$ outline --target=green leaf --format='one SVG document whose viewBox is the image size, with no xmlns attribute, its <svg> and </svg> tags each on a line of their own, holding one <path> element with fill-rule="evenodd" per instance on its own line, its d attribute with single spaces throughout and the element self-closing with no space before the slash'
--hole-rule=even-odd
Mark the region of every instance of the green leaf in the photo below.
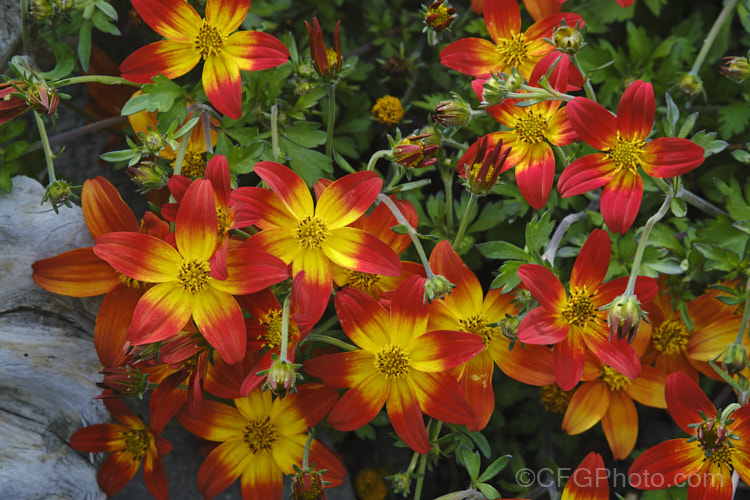
<svg viewBox="0 0 750 500">
<path fill-rule="evenodd" d="M 732 156 L 738 161 L 745 164 L 750 164 L 750 151 L 738 149 L 731 152 Z"/>
<path fill-rule="evenodd" d="M 477 479 L 477 481 L 482 482 L 486 482 L 492 479 L 507 466 L 511 459 L 513 455 L 504 455 L 493 461 Z"/>
<path fill-rule="evenodd" d="M 718 190 L 725 198 L 726 209 L 732 219 L 737 221 L 750 219 L 750 204 L 746 201 L 746 197 L 743 193 L 741 186 L 736 178 L 731 177 L 728 185 L 723 179 L 714 179 L 714 183 Z"/>
<path fill-rule="evenodd" d="M 699 131 L 690 138 L 691 141 L 704 148 L 704 158 L 723 151 L 729 144 L 725 141 L 715 139 L 717 132 L 711 132 Z"/>
<path fill-rule="evenodd" d="M 356 171 L 342 155 L 338 152 L 334 150 L 333 153 L 334 159 L 336 164 L 344 170 L 349 173 L 353 173 Z"/>
<path fill-rule="evenodd" d="M 291 126 L 283 128 L 283 135 L 300 146 L 308 148 L 312 148 L 325 143 L 326 141 L 326 131 L 318 130 L 319 124 L 314 122 L 298 121 Z"/>
<path fill-rule="evenodd" d="M 118 17 L 116 9 L 110 4 L 105 0 L 98 0 L 95 2 L 97 8 L 106 16 L 113 21 L 117 21 Z"/>
<path fill-rule="evenodd" d="M 491 241 L 489 242 L 479 243 L 477 247 L 481 254 L 490 259 L 511 260 L 524 261 L 528 262 L 532 260 L 531 256 L 522 249 L 510 243 L 503 241 Z"/>
<path fill-rule="evenodd" d="M 75 67 L 75 56 L 71 49 L 66 43 L 53 40 L 49 38 L 45 38 L 45 40 L 51 47 L 55 55 L 56 63 L 55 67 L 51 71 L 41 73 L 45 80 L 55 80 L 64 78 L 71 74 Z"/>
<path fill-rule="evenodd" d="M 483 482 L 476 485 L 476 488 L 488 499 L 496 499 L 501 498 L 500 493 L 492 486 Z"/>
<path fill-rule="evenodd" d="M 83 71 L 88 71 L 88 68 L 92 43 L 91 38 L 91 22 L 87 20 L 82 21 L 80 30 L 77 49 L 78 59 Z"/>
<path fill-rule="evenodd" d="M 670 202 L 670 208 L 672 213 L 677 217 L 684 217 L 687 213 L 687 204 L 684 200 L 676 198 L 672 198 Z"/>
<path fill-rule="evenodd" d="M 96 11 L 91 18 L 91 21 L 96 28 L 100 31 L 116 36 L 122 35 L 116 25 L 114 25 L 110 19 L 100 11 Z"/>
<path fill-rule="evenodd" d="M 475 451 L 472 453 L 467 447 L 459 447 L 458 449 L 457 458 L 459 458 L 459 462 L 463 464 L 466 468 L 472 481 L 475 482 L 478 475 L 481 463 L 481 459 L 479 453 Z"/>
<path fill-rule="evenodd" d="M 319 179 L 324 177 L 333 170 L 331 158 L 317 151 L 302 147 L 283 136 L 279 138 L 279 144 L 280 148 L 288 157 L 290 161 L 289 165 L 296 173 L 300 175 L 308 186 L 310 186 Z"/>
<path fill-rule="evenodd" d="M 743 27 L 747 33 L 750 33 L 750 0 L 742 0 L 737 7 L 737 13 L 740 21 Z"/>
<path fill-rule="evenodd" d="M 667 0 L 645 0 L 645 3 L 651 11 L 655 16 L 659 16 L 662 8 L 666 3 Z"/>
<path fill-rule="evenodd" d="M 376 435 L 373 427 L 369 424 L 365 424 L 365 425 L 359 428 L 354 430 L 356 436 L 361 439 L 375 439 Z"/>
<path fill-rule="evenodd" d="M 741 231 L 745 232 L 746 234 L 750 234 L 750 221 L 744 220 L 746 221 L 739 221 L 734 223 L 733 226 L 734 227 Z"/>
<path fill-rule="evenodd" d="M 536 252 L 540 252 L 542 248 L 548 241 L 554 227 L 554 222 L 550 220 L 551 212 L 548 210 L 543 213 L 540 217 L 534 216 L 531 221 L 527 224 L 526 231 L 526 245 L 530 253 Z"/>
<path fill-rule="evenodd" d="M 0 169 L 0 190 L 9 193 L 12 189 L 12 179 L 9 172 L 5 169 L 6 165 L 4 164 Z"/>
<path fill-rule="evenodd" d="M 143 94 L 132 98 L 126 103 L 121 112 L 122 116 L 126 116 L 145 110 L 149 112 L 167 112 L 171 110 L 173 106 L 181 104 L 183 120 L 186 113 L 185 104 L 184 104 L 186 93 L 184 89 L 170 80 L 162 74 L 158 74 L 153 79 L 153 83 L 144 85 L 143 90 Z"/>
<path fill-rule="evenodd" d="M 680 128 L 679 132 L 677 136 L 681 138 L 685 138 L 690 132 L 694 126 L 699 114 L 698 112 L 694 112 L 689 115 L 685 120 Z"/>
<path fill-rule="evenodd" d="M 517 261 L 506 261 L 500 268 L 500 273 L 493 281 L 490 286 L 493 289 L 502 288 L 502 293 L 509 293 L 521 282 L 518 276 L 518 268 L 525 263 Z"/>
<path fill-rule="evenodd" d="M 140 158 L 140 153 L 136 151 L 130 150 L 121 150 L 119 151 L 112 151 L 99 155 L 104 160 L 110 162 L 116 162 L 128 160 L 132 159 L 134 157 Z"/>
<path fill-rule="evenodd" d="M 327 95 L 327 89 L 323 86 L 319 86 L 321 87 L 316 87 L 309 91 L 301 95 L 293 107 L 297 111 L 307 109 L 317 104 L 321 98 Z"/>
<path fill-rule="evenodd" d="M 662 119 L 662 124 L 666 135 L 670 137 L 674 137 L 677 123 L 680 115 L 679 109 L 668 92 L 665 95 L 667 110 L 666 117 Z"/>
<path fill-rule="evenodd" d="M 745 103 L 736 103 L 719 108 L 719 134 L 725 139 L 729 139 L 734 135 L 744 131 L 747 127 L 750 120 L 750 107 Z"/>
<path fill-rule="evenodd" d="M 645 29 L 641 26 L 636 27 L 634 23 L 629 20 L 626 26 L 628 45 L 631 57 L 636 60 L 636 65 L 639 61 L 642 64 L 650 60 L 653 49 L 651 38 Z"/>
</svg>

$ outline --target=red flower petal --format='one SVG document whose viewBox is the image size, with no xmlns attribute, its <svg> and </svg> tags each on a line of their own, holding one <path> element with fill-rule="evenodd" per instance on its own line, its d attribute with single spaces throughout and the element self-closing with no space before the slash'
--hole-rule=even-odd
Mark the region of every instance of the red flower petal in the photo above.
<svg viewBox="0 0 750 500">
<path fill-rule="evenodd" d="M 289 57 L 288 49 L 279 39 L 267 33 L 256 31 L 241 31 L 228 36 L 222 49 L 226 54 L 242 71 L 254 71 L 274 68 L 287 62 Z"/>
<path fill-rule="evenodd" d="M 600 360 L 628 378 L 633 379 L 641 375 L 641 369 L 640 358 L 631 345 L 625 340 L 610 342 L 606 324 L 589 325 L 582 334 L 585 344 Z"/>
<path fill-rule="evenodd" d="M 105 233 L 120 231 L 128 231 L 139 232 L 139 225 L 137 219 L 127 204 L 123 201 L 115 187 L 103 177 L 98 176 L 94 179 L 85 180 L 81 195 L 81 203 L 86 224 L 94 239 Z"/>
<path fill-rule="evenodd" d="M 391 338 L 394 343 L 404 348 L 410 345 L 418 337 L 425 333 L 427 324 L 428 309 L 424 302 L 424 278 L 413 276 L 402 283 L 393 295 L 391 302 Z"/>
<path fill-rule="evenodd" d="M 331 231 L 330 235 L 321 243 L 321 250 L 332 262 L 345 268 L 365 273 L 389 276 L 399 276 L 403 267 L 398 257 L 390 247 L 372 235 L 360 229 L 352 227 L 341 227 Z"/>
<path fill-rule="evenodd" d="M 232 119 L 239 119 L 242 115 L 242 86 L 239 68 L 236 61 L 225 54 L 219 55 L 210 54 L 204 64 L 202 79 L 204 90 L 211 104 L 221 113 Z"/>
<path fill-rule="evenodd" d="M 581 379 L 583 372 L 586 351 L 584 342 L 580 339 L 580 334 L 569 334 L 566 338 L 554 345 L 553 350 L 555 374 L 555 378 L 558 385 L 562 390 L 567 391 L 572 390 Z"/>
<path fill-rule="evenodd" d="M 156 283 L 176 280 L 183 260 L 177 250 L 164 241 L 149 235 L 139 233 L 120 232 L 116 233 L 108 233 L 99 237 L 94 248 L 94 253 L 124 275 L 143 282 Z"/>
<path fill-rule="evenodd" d="M 557 188 L 560 195 L 564 198 L 580 194 L 596 189 L 605 185 L 613 179 L 616 168 L 615 164 L 610 160 L 607 154 L 601 153 L 595 153 L 578 159 L 569 164 L 559 177 Z"/>
<path fill-rule="evenodd" d="M 647 450 L 637 457 L 628 470 L 628 476 L 631 486 L 644 490 L 653 490 L 665 488 L 685 481 L 700 470 L 702 464 L 705 460 L 705 455 L 698 442 L 689 443 L 684 439 L 674 439 L 659 444 Z"/>
<path fill-rule="evenodd" d="M 134 460 L 133 454 L 124 452 L 117 451 L 108 456 L 99 468 L 97 475 L 97 481 L 100 487 L 108 497 L 112 496 L 122 490 L 125 486 L 134 476 L 140 466 L 140 460 Z"/>
<path fill-rule="evenodd" d="M 638 213 L 642 197 L 643 187 L 643 182 L 640 176 L 629 171 L 622 171 L 604 187 L 600 200 L 601 213 L 609 231 L 624 234 L 630 229 Z"/>
<path fill-rule="evenodd" d="M 227 251 L 227 259 L 228 277 L 224 280 L 218 280 L 212 281 L 212 286 L 217 289 L 233 295 L 242 295 L 257 292 L 265 288 L 283 281 L 289 277 L 289 270 L 287 265 L 280 259 L 266 252 L 246 247 L 238 247 Z"/>
<path fill-rule="evenodd" d="M 576 469 L 571 477 L 566 484 L 562 496 L 561 500 L 605 500 L 609 499 L 609 488 L 608 483 L 609 471 L 604 468 L 602 457 L 598 454 L 594 452 L 590 452 Z"/>
<path fill-rule="evenodd" d="M 133 0 L 132 4 L 144 22 L 161 35 L 168 39 L 192 44 L 202 22 L 201 18 L 192 6 L 180 0 Z"/>
<path fill-rule="evenodd" d="M 339 179 L 325 189 L 320 197 L 315 211 L 316 215 L 328 221 L 329 229 L 338 228 L 349 225 L 366 212 L 375 200 L 382 187 L 382 181 L 374 171 L 362 171 L 346 175 Z"/>
<path fill-rule="evenodd" d="M 630 140 L 643 140 L 648 136 L 652 129 L 655 113 L 655 102 L 654 93 L 652 85 L 641 80 L 637 80 L 629 85 L 623 94 L 618 106 L 617 115 L 617 124 L 618 130 L 623 139 Z"/>
<path fill-rule="evenodd" d="M 388 312 L 383 305 L 373 299 L 363 291 L 347 287 L 337 293 L 335 299 L 336 310 L 343 330 L 354 343 L 363 349 L 375 353 L 391 342 L 389 327 L 390 323 Z"/>
<path fill-rule="evenodd" d="M 616 143 L 618 128 L 617 130 L 618 123 L 617 118 L 609 111 L 599 104 L 587 98 L 581 97 L 577 97 L 567 104 L 567 111 L 571 124 L 578 135 L 587 143 L 599 150 L 606 150 Z"/>
<path fill-rule="evenodd" d="M 433 331 L 412 339 L 411 344 L 405 347 L 410 354 L 410 367 L 423 372 L 441 372 L 446 371 L 469 360 L 482 351 L 484 347 L 481 337 L 473 333 L 467 333 L 455 331 Z"/>
<path fill-rule="evenodd" d="M 682 175 L 701 165 L 704 160 L 704 148 L 687 139 L 668 137 L 662 137 L 654 140 L 647 144 L 641 158 L 641 165 L 646 173 L 654 177 L 666 178 Z"/>
<path fill-rule="evenodd" d="M 545 143 L 534 144 L 526 147 L 526 154 L 521 162 L 517 164 L 515 169 L 516 181 L 520 191 L 524 198 L 533 208 L 538 210 L 544 207 L 549 196 L 554 179 L 555 167 L 554 155 L 549 145 Z"/>
<path fill-rule="evenodd" d="M 449 372 L 435 373 L 427 373 L 414 371 L 409 374 L 409 386 L 412 390 L 421 411 L 432 417 L 445 422 L 470 426 L 474 414 L 466 401 L 462 390 L 455 378 Z"/>
<path fill-rule="evenodd" d="M 254 170 L 261 178 L 280 199 L 286 207 L 294 216 L 298 220 L 313 215 L 315 210 L 312 197 L 302 178 L 293 171 L 287 167 L 278 163 L 269 161 L 263 161 L 255 165 Z"/>
<path fill-rule="evenodd" d="M 496 44 L 502 40 L 510 38 L 521 31 L 521 17 L 518 3 L 514 0 L 484 0 L 483 14 L 488 33 Z"/>
<path fill-rule="evenodd" d="M 676 372 L 668 375 L 665 390 L 665 396 L 669 413 L 677 424 L 687 433 L 691 435 L 695 435 L 695 430 L 687 425 L 698 423 L 703 420 L 699 412 L 703 412 L 707 418 L 716 418 L 717 411 L 713 404 L 703 391 L 692 379 L 682 372 Z"/>
<path fill-rule="evenodd" d="M 170 79 L 179 77 L 187 73 L 197 65 L 201 58 L 200 53 L 194 49 L 192 43 L 187 43 L 165 40 L 147 45 L 135 51 L 122 62 L 119 68 L 123 78 L 138 83 L 149 83 L 153 77 L 160 73 Z"/>
<path fill-rule="evenodd" d="M 328 386 L 335 388 L 350 388 L 354 387 L 376 372 L 373 353 L 362 350 L 345 352 L 315 357 L 310 359 L 304 363 L 304 370 L 310 375 L 319 379 Z"/>
<path fill-rule="evenodd" d="M 443 49 L 440 54 L 440 62 L 447 67 L 462 73 L 474 76 L 488 73 L 497 69 L 500 64 L 500 60 L 496 52 L 496 48 L 494 44 L 486 40 L 478 38 L 464 38 L 455 41 Z"/>
<path fill-rule="evenodd" d="M 230 295 L 219 291 L 209 286 L 201 292 L 195 294 L 192 314 L 196 325 L 207 340 L 228 364 L 233 364 L 242 360 L 245 355 L 247 338 L 241 309 L 234 298 Z"/>
<path fill-rule="evenodd" d="M 373 373 L 360 383 L 342 396 L 331 411 L 327 419 L 328 423 L 336 429 L 344 431 L 349 431 L 357 429 L 370 422 L 382 408 L 391 390 L 391 384 L 382 373 L 378 371 Z"/>
<path fill-rule="evenodd" d="M 598 289 L 606 276 L 610 261 L 611 253 L 611 244 L 609 236 L 606 231 L 599 229 L 594 229 L 587 239 L 575 261 L 572 271 L 570 281 L 571 293 L 577 289 L 585 288 L 589 294 Z"/>
<path fill-rule="evenodd" d="M 566 320 L 559 313 L 553 312 L 543 307 L 537 307 L 528 312 L 521 321 L 517 332 L 518 338 L 521 342 L 530 344 L 539 345 L 555 344 L 565 339 L 569 332 L 569 326 Z"/>
<path fill-rule="evenodd" d="M 150 343 L 166 339 L 178 332 L 189 321 L 192 310 L 192 299 L 190 293 L 174 283 L 160 283 L 148 290 L 137 304 L 133 316 L 133 320 L 127 335 L 130 342 L 135 345 Z"/>
<path fill-rule="evenodd" d="M 210 181 L 203 179 L 196 179 L 186 191 L 177 213 L 175 236 L 177 248 L 184 258 L 198 258 L 207 261 L 215 252 L 218 242 L 218 225 L 213 187 Z"/>
<path fill-rule="evenodd" d="M 397 435 L 403 440 L 405 444 L 418 453 L 425 454 L 429 452 L 430 446 L 424 423 L 423 414 L 418 400 L 414 391 L 406 380 L 400 379 L 393 382 L 387 400 L 387 412 L 392 425 Z"/>
<path fill-rule="evenodd" d="M 87 297 L 101 295 L 109 292 L 121 284 L 118 273 L 106 262 L 94 254 L 93 247 L 86 247 L 68 251 L 53 257 L 36 261 L 32 264 L 33 278 L 37 285 L 56 294 L 78 297 Z"/>
<path fill-rule="evenodd" d="M 519 267 L 518 275 L 524 285 L 531 293 L 534 298 L 539 302 L 541 306 L 550 311 L 558 311 L 562 309 L 567 299 L 565 291 L 559 280 L 552 271 L 541 265 L 535 264 L 526 264 Z"/>
</svg>

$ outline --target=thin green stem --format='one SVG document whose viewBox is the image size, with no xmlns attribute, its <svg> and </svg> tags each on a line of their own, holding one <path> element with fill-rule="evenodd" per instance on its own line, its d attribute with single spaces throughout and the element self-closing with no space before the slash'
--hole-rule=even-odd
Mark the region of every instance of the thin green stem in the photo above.
<svg viewBox="0 0 750 500">
<path fill-rule="evenodd" d="M 315 341 L 326 343 L 336 346 L 346 351 L 353 351 L 358 350 L 358 347 L 336 338 L 331 336 L 315 333 L 309 333 L 305 338 L 302 343 L 305 343 Z"/>
<path fill-rule="evenodd" d="M 414 246 L 425 269 L 427 279 L 433 278 L 434 274 L 431 269 L 429 262 L 419 239 L 417 231 L 411 226 L 394 202 L 387 196 L 381 193 L 376 197 L 388 207 L 401 225 L 405 226 Z"/>
<path fill-rule="evenodd" d="M 409 182 L 399 185 L 390 186 L 384 190 L 384 194 L 389 194 L 397 192 L 403 192 L 407 191 L 421 188 L 431 184 L 431 179 L 419 179 L 421 180 Z"/>
<path fill-rule="evenodd" d="M 211 129 L 210 116 L 208 112 L 202 112 L 201 115 L 201 119 L 203 130 L 203 134 L 207 152 L 210 154 L 214 153 L 213 147 L 213 143 L 211 137 Z"/>
<path fill-rule="evenodd" d="M 750 318 L 750 279 L 746 282 L 745 291 L 745 300 L 743 314 L 738 333 L 735 343 L 741 344 L 745 333 L 747 323 Z"/>
<path fill-rule="evenodd" d="M 584 78 L 584 89 L 588 98 L 596 102 L 596 95 L 592 86 L 589 78 L 586 74 L 581 65 L 580 62 L 575 55 L 571 55 L 570 59 L 581 74 Z"/>
<path fill-rule="evenodd" d="M 417 480 L 415 488 L 415 493 L 414 500 L 419 500 L 421 496 L 423 486 L 428 455 L 429 453 L 420 456 L 417 472 Z M 428 425 L 430 440 L 431 443 L 438 438 L 442 426 L 442 421 L 438 421 L 431 419 Z"/>
<path fill-rule="evenodd" d="M 466 232 L 469 222 L 470 217 L 470 213 L 476 203 L 478 196 L 472 192 L 470 195 L 465 211 L 461 220 L 457 234 L 452 246 L 455 251 L 460 244 Z"/>
<path fill-rule="evenodd" d="M 287 361 L 288 342 L 289 332 L 290 308 L 290 295 L 287 295 L 282 306 L 282 319 L 280 337 L 281 337 L 280 352 L 280 361 L 283 362 Z"/>
<path fill-rule="evenodd" d="M 727 212 L 714 205 L 688 190 L 681 184 L 678 193 L 676 197 L 683 200 L 706 213 L 713 216 L 721 215 L 728 216 Z M 666 194 L 672 193 L 672 189 L 670 185 L 662 179 L 658 178 L 652 178 L 656 185 Z"/>
<path fill-rule="evenodd" d="M 563 218 L 557 227 L 550 240 L 546 250 L 541 259 L 545 260 L 551 264 L 553 264 L 556 253 L 564 235 L 567 231 L 569 227 L 577 221 L 585 219 L 588 215 L 585 210 L 577 213 L 569 214 Z"/>
<path fill-rule="evenodd" d="M 102 75 L 84 75 L 81 76 L 66 78 L 51 83 L 52 87 L 56 88 L 74 84 L 87 83 L 98 83 L 110 85 L 116 85 L 120 84 L 124 85 L 128 85 L 136 87 L 140 87 L 143 85 L 128 80 L 121 77 Z"/>
<path fill-rule="evenodd" d="M 335 117 L 336 106 L 335 103 L 335 95 L 336 83 L 331 83 L 327 85 L 328 95 L 328 116 L 327 125 L 325 154 L 329 157 L 332 157 L 333 140 L 333 136 Z"/>
<path fill-rule="evenodd" d="M 558 159 L 560 163 L 563 167 L 567 167 L 569 164 L 568 158 L 569 152 L 569 148 L 566 146 L 553 146 L 553 150 Z"/>
<path fill-rule="evenodd" d="M 668 211 L 673 195 L 668 194 L 658 211 L 651 217 L 647 221 L 645 225 L 633 259 L 633 264 L 630 275 L 624 295 L 628 296 L 633 294 L 638 274 L 643 256 L 650 233 L 656 223 L 662 219 Z"/>
<path fill-rule="evenodd" d="M 374 168 L 377 161 L 391 153 L 390 149 L 386 150 L 380 150 L 375 152 L 371 157 L 366 168 L 367 171 L 374 171 Z"/>
<path fill-rule="evenodd" d="M 50 145 L 44 122 L 40 114 L 35 111 L 34 115 L 44 152 L 48 175 L 50 184 L 51 184 L 57 181 L 54 168 L 54 157 Z"/>
<path fill-rule="evenodd" d="M 21 17 L 22 33 L 23 53 L 27 56 L 31 54 L 30 49 L 30 24 L 28 18 L 28 0 L 20 0 Z"/>
<path fill-rule="evenodd" d="M 443 144 L 460 150 L 465 149 L 468 147 L 464 144 L 456 141 L 450 138 L 443 136 L 441 140 Z"/>
<path fill-rule="evenodd" d="M 271 129 L 272 151 L 275 160 L 278 161 L 280 155 L 279 144 L 278 117 L 278 104 L 273 104 L 271 110 Z"/>
<path fill-rule="evenodd" d="M 314 428 L 310 428 L 308 432 L 307 438 L 303 453 L 302 470 L 309 470 L 309 454 L 310 450 L 313 440 L 314 432 Z"/>
<path fill-rule="evenodd" d="M 173 175 L 181 175 L 181 171 L 188 145 L 189 141 L 190 131 L 189 129 L 182 137 L 180 141 L 178 149 L 175 158 L 173 170 Z M 192 124 L 195 126 L 195 123 Z"/>
<path fill-rule="evenodd" d="M 330 328 L 338 322 L 338 318 L 336 315 L 332 315 L 325 321 L 316 326 L 312 331 L 312 333 L 319 333 L 328 331 Z"/>
<path fill-rule="evenodd" d="M 739 0 L 729 0 L 723 8 L 717 17 L 708 34 L 704 40 L 703 44 L 689 73 L 693 75 L 697 75 L 722 27 L 727 20 L 730 14 L 737 4 Z"/>
<path fill-rule="evenodd" d="M 453 172 L 451 168 L 442 167 L 440 170 L 441 177 L 444 185 L 445 203 L 445 223 L 448 235 L 451 231 L 452 232 L 454 220 L 453 213 Z"/>
</svg>

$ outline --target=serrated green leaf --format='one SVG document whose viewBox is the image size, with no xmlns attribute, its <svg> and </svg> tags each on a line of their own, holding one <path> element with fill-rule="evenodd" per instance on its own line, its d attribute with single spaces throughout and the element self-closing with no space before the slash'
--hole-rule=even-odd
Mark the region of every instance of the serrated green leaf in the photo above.
<svg viewBox="0 0 750 500">
<path fill-rule="evenodd" d="M 123 107 L 121 113 L 124 117 L 145 110 L 149 112 L 167 112 L 179 101 L 184 100 L 185 96 L 185 90 L 181 87 L 173 82 L 160 73 L 153 78 L 153 83 L 144 85 L 143 90 L 143 94 L 131 98 Z M 181 111 L 185 113 L 184 104 Z"/>
<path fill-rule="evenodd" d="M 734 135 L 747 129 L 748 124 L 750 121 L 750 107 L 745 103 L 737 103 L 730 105 L 719 108 L 719 134 L 725 139 L 729 139 Z"/>
<path fill-rule="evenodd" d="M 298 121 L 291 126 L 285 127 L 282 133 L 286 138 L 302 147 L 309 148 L 313 148 L 326 142 L 326 131 L 318 130 L 319 124 L 312 122 Z"/>
<path fill-rule="evenodd" d="M 490 259 L 526 261 L 531 261 L 531 256 L 522 249 L 510 243 L 503 241 L 489 241 L 491 242 L 478 243 L 477 247 L 481 254 Z"/>
<path fill-rule="evenodd" d="M 540 252 L 543 247 L 549 240 L 549 238 L 554 228 L 554 222 L 550 220 L 551 215 L 551 211 L 545 211 L 540 217 L 534 216 L 530 222 L 526 225 L 526 245 L 530 253 L 536 252 Z"/>
<path fill-rule="evenodd" d="M 690 138 L 691 141 L 704 148 L 704 158 L 720 152 L 724 150 L 729 144 L 725 141 L 715 139 L 717 132 L 711 132 L 699 131 Z"/>
<path fill-rule="evenodd" d="M 504 455 L 493 461 L 477 479 L 477 481 L 482 482 L 486 482 L 492 479 L 507 466 L 511 459 L 513 455 Z"/>
<path fill-rule="evenodd" d="M 317 151 L 302 147 L 283 136 L 279 138 L 279 144 L 280 148 L 290 160 L 290 166 L 305 182 L 309 186 L 321 178 L 325 177 L 327 173 L 331 173 L 333 171 L 331 158 Z"/>
</svg>

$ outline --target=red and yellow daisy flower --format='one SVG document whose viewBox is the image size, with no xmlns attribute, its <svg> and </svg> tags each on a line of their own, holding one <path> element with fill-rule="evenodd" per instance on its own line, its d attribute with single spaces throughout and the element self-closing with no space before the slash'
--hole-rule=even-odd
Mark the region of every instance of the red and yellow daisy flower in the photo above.
<svg viewBox="0 0 750 500">
<path fill-rule="evenodd" d="M 345 288 L 335 296 L 336 309 L 343 329 L 360 350 L 316 357 L 303 364 L 306 372 L 334 388 L 350 388 L 332 409 L 327 421 L 335 428 L 344 431 L 357 429 L 371 421 L 385 404 L 391 424 L 399 437 L 414 451 L 424 454 L 429 452 L 430 446 L 423 419 L 423 412 L 442 421 L 467 425 L 471 424 L 473 416 L 457 380 L 447 371 L 468 360 L 483 349 L 482 339 L 475 334 L 451 331 L 427 331 L 428 307 L 423 303 L 425 279 L 415 276 L 406 280 L 394 294 L 389 311 L 380 303 L 357 289 Z"/>
<path fill-rule="evenodd" d="M 99 237 L 94 248 L 94 253 L 124 275 L 142 282 L 155 284 L 141 298 L 136 306 L 128 333 L 128 340 L 135 345 L 155 342 L 167 339 L 182 329 L 191 317 L 205 338 L 227 362 L 232 363 L 242 360 L 246 350 L 246 335 L 242 313 L 233 295 L 252 293 L 288 278 L 288 267 L 277 258 L 265 252 L 241 247 L 231 249 L 218 261 L 226 261 L 227 275 L 225 279 L 217 278 L 215 271 L 219 238 L 214 189 L 210 181 L 198 179 L 187 189 L 177 214 L 175 237 L 176 248 L 162 240 L 139 233 L 109 233 Z"/>
<path fill-rule="evenodd" d="M 627 87 L 619 103 L 616 117 L 598 103 L 583 97 L 577 97 L 567 104 L 568 117 L 575 132 L 587 143 L 602 152 L 585 156 L 574 161 L 564 170 L 558 181 L 558 190 L 563 197 L 569 197 L 603 187 L 600 203 L 602 215 L 609 231 L 623 233 L 629 230 L 637 215 L 642 198 L 643 184 L 638 168 L 642 168 L 649 176 L 662 178 L 679 176 L 699 166 L 704 160 L 704 149 L 688 139 L 671 137 L 658 138 L 648 142 L 646 140 L 652 129 L 655 113 L 655 100 L 652 84 L 637 80 Z"/>
<path fill-rule="evenodd" d="M 337 392 L 320 384 L 306 384 L 299 387 L 297 392 L 282 398 L 273 398 L 270 391 L 253 390 L 247 397 L 234 400 L 234 407 L 215 401 L 205 400 L 196 416 L 186 412 L 178 413 L 178 421 L 190 432 L 203 439 L 219 443 L 208 455 L 197 472 L 198 491 L 207 499 L 213 498 L 230 486 L 237 478 L 241 478 L 242 498 L 247 499 L 281 499 L 283 494 L 283 477 L 295 472 L 294 466 L 302 468 L 308 428 L 316 425 L 326 414 L 338 397 Z M 313 440 L 309 452 L 309 463 L 315 463 L 317 470 L 326 469 L 323 477 L 331 488 L 342 483 L 346 472 L 339 460 L 320 442 Z"/>
<path fill-rule="evenodd" d="M 731 500 L 734 494 L 732 476 L 734 470 L 745 483 L 750 483 L 750 405 L 733 404 L 719 412 L 698 385 L 688 376 L 681 371 L 668 375 L 665 392 L 668 411 L 678 425 L 692 437 L 675 439 L 663 442 L 647 450 L 638 456 L 627 472 L 631 486 L 645 490 L 660 489 L 687 482 L 689 499 Z"/>
<path fill-rule="evenodd" d="M 609 488 L 608 479 L 610 471 L 605 468 L 601 455 L 594 452 L 590 452 L 575 470 L 566 484 L 562 494 L 561 500 L 609 500 Z"/>
<path fill-rule="evenodd" d="M 535 264 L 527 264 L 520 266 L 518 273 L 521 280 L 540 305 L 526 314 L 518 328 L 518 339 L 525 343 L 536 344 L 554 344 L 553 351 L 556 382 L 564 390 L 570 390 L 581 380 L 587 351 L 628 378 L 634 379 L 642 372 L 638 354 L 625 340 L 610 342 L 607 321 L 607 312 L 599 310 L 625 291 L 627 277 L 603 283 L 609 266 L 611 246 L 608 234 L 604 230 L 595 229 L 584 244 L 574 264 L 570 280 L 570 293 L 566 292 L 558 278 L 546 267 Z M 641 304 L 648 303 L 658 291 L 654 278 L 638 277 L 635 287 L 635 292 Z"/>
<path fill-rule="evenodd" d="M 256 31 L 235 31 L 245 18 L 250 5 L 250 0 L 207 0 L 205 18 L 201 17 L 190 4 L 181 0 L 132 0 L 133 6 L 146 24 L 167 39 L 150 44 L 137 50 L 123 61 L 120 67 L 123 78 L 139 83 L 147 83 L 155 76 L 160 73 L 169 78 L 176 78 L 187 73 L 203 59 L 204 63 L 202 79 L 204 89 L 209 100 L 218 111 L 233 119 L 241 117 L 242 93 L 240 70 L 250 71 L 272 68 L 283 64 L 288 60 L 289 52 L 281 41 L 269 34 Z"/>
<path fill-rule="evenodd" d="M 569 13 L 561 13 L 553 14 L 536 22 L 524 32 L 521 31 L 521 18 L 518 2 L 514 0 L 485 0 L 483 9 L 486 26 L 492 41 L 476 38 L 464 38 L 449 44 L 440 54 L 441 63 L 450 68 L 465 74 L 476 76 L 488 73 L 503 73 L 513 67 L 517 68 L 524 77 L 528 80 L 535 65 L 542 57 L 556 48 L 543 38 L 551 38 L 553 29 L 564 20 L 568 26 L 573 26 L 582 21 L 580 15 Z"/>
<path fill-rule="evenodd" d="M 502 293 L 500 289 L 491 289 L 485 297 L 480 282 L 447 241 L 440 241 L 431 253 L 429 263 L 434 272 L 443 276 L 456 285 L 450 294 L 441 300 L 430 302 L 427 331 L 448 330 L 472 333 L 482 338 L 483 350 L 462 366 L 460 384 L 475 416 L 468 426 L 468 430 L 481 430 L 487 425 L 495 407 L 495 401 L 492 380 L 495 363 L 507 375 L 526 384 L 540 386 L 554 383 L 552 352 L 546 346 L 530 345 L 525 346 L 515 345 L 511 350 L 511 342 L 497 326 L 490 326 L 518 313 L 517 309 L 511 302 L 512 295 Z"/>
</svg>

